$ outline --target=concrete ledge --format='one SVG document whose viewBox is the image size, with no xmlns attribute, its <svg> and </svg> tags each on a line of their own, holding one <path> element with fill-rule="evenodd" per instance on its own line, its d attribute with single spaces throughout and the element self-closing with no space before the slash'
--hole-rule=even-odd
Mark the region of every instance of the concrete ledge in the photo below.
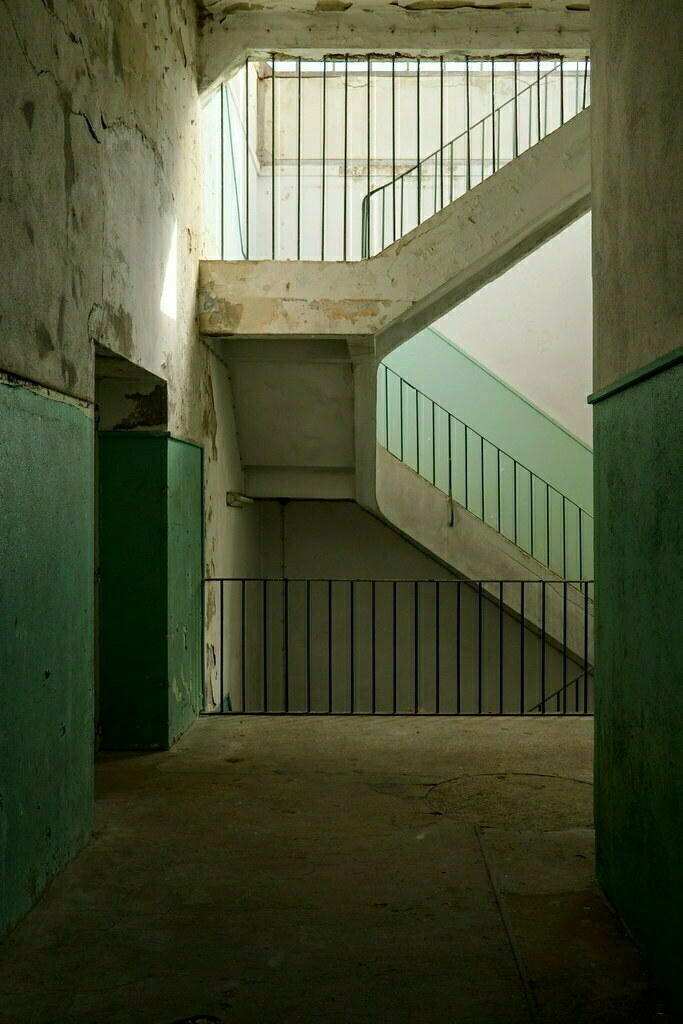
<svg viewBox="0 0 683 1024">
<path fill-rule="evenodd" d="M 199 50 L 199 89 L 205 99 L 249 57 L 265 59 L 273 53 L 316 58 L 331 52 L 351 55 L 400 53 L 409 56 L 444 56 L 448 58 L 525 54 L 562 54 L 570 58 L 584 57 L 590 51 L 589 11 L 488 10 L 468 8 L 410 11 L 385 2 L 380 10 L 354 10 L 349 12 L 264 10 L 235 11 L 218 19 L 226 4 L 217 3 L 211 8 L 217 16 L 205 23 Z"/>
</svg>

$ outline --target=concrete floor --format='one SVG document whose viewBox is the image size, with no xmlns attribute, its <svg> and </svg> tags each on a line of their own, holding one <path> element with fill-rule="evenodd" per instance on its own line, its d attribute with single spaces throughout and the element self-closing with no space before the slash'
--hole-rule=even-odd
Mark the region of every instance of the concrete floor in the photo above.
<svg viewBox="0 0 683 1024">
<path fill-rule="evenodd" d="M 109 756 L 98 761 L 99 794 L 95 839 L 0 949 L 0 1020 L 5 1024 L 165 1024 L 200 1015 L 229 1024 L 283 1024 L 323 1021 L 333 1024 L 527 1024 L 617 1024 L 670 1021 L 637 952 L 592 883 L 591 778 L 591 720 L 583 719 L 233 718 L 202 719 L 170 753 Z"/>
</svg>

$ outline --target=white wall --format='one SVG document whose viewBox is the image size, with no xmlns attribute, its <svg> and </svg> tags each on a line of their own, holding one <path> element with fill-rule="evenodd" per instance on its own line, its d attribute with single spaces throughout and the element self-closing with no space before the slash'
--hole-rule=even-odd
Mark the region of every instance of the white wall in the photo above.
<svg viewBox="0 0 683 1024">
<path fill-rule="evenodd" d="M 499 278 L 479 291 L 434 324 L 435 328 L 587 444 L 592 445 L 592 415 L 585 399 L 592 389 L 592 326 L 591 217 L 586 215 Z"/>
</svg>

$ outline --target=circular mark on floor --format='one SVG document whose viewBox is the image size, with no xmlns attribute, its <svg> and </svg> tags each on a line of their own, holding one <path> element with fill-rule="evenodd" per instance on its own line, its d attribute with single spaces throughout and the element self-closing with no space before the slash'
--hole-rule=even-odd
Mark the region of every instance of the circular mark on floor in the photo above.
<svg viewBox="0 0 683 1024">
<path fill-rule="evenodd" d="M 502 773 L 459 777 L 433 786 L 424 798 L 431 809 L 462 823 L 519 830 L 558 830 L 593 826 L 593 788 L 591 784 L 574 779 L 550 775 L 518 773 Z"/>
</svg>

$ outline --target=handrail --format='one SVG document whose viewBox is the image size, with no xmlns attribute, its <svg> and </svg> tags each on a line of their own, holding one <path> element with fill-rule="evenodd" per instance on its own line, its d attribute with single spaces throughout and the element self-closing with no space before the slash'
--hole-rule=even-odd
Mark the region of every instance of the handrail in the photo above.
<svg viewBox="0 0 683 1024">
<path fill-rule="evenodd" d="M 517 93 L 516 87 L 517 73 L 517 62 L 515 58 L 515 91 L 513 96 L 492 110 L 452 139 L 399 174 L 395 174 L 387 181 L 366 192 L 361 201 L 361 238 L 362 258 L 370 258 L 370 202 L 374 196 L 396 186 L 401 182 L 401 233 L 397 236 L 394 222 L 393 241 L 403 233 L 403 181 L 417 171 L 418 203 L 417 224 L 426 219 L 421 215 L 419 196 L 421 188 L 420 171 L 429 161 L 441 159 L 442 194 L 439 209 L 443 209 L 443 177 L 444 155 L 450 149 L 452 163 L 453 147 L 460 141 L 468 138 L 467 171 L 467 192 L 471 187 L 470 163 L 471 159 L 469 137 L 487 122 L 497 118 L 500 126 L 500 113 L 512 104 L 515 110 L 514 157 L 519 156 L 517 109 L 520 99 L 535 89 L 538 94 L 538 143 L 547 133 L 541 134 L 540 102 L 541 84 L 547 82 L 559 69 L 561 94 L 560 109 L 560 125 L 565 123 L 563 75 L 564 62 L 562 58 L 556 65 L 543 75 L 537 74 L 537 80 Z M 586 56 L 584 63 L 581 109 L 586 108 L 589 60 Z M 493 132 L 492 174 L 500 168 L 500 156 L 496 159 L 495 135 L 496 131 L 494 123 Z M 382 216 L 384 220 L 384 194 L 382 200 Z M 433 212 L 437 212 L 436 192 Z M 384 225 L 382 231 L 382 243 L 384 243 Z M 482 156 L 482 180 L 484 180 Z M 453 201 L 452 193 L 448 202 Z"/>
<path fill-rule="evenodd" d="M 384 440 L 378 438 L 389 453 L 405 463 L 404 388 L 408 388 L 414 393 L 415 421 L 415 471 L 453 501 L 457 502 L 503 536 L 507 536 L 503 521 L 501 474 L 501 459 L 507 459 L 512 465 L 512 536 L 507 538 L 553 571 L 553 551 L 551 519 L 551 492 L 561 500 L 562 525 L 561 536 L 561 576 L 566 579 L 569 560 L 567 509 L 575 509 L 578 517 L 578 529 L 576 537 L 578 578 L 584 579 L 584 563 L 592 570 L 592 559 L 586 557 L 584 536 L 587 527 L 593 523 L 593 515 L 575 501 L 564 494 L 506 451 L 495 444 L 383 363 L 384 375 Z M 446 487 L 437 477 L 436 409 L 446 416 L 448 426 Z M 420 398 L 431 412 L 431 474 L 426 474 L 421 466 L 420 422 Z M 455 456 L 453 438 L 453 424 L 459 425 L 464 433 L 464 501 L 457 500 L 454 476 Z M 399 451 L 392 450 L 389 407 L 389 374 L 399 382 Z M 495 526 L 488 521 L 486 496 L 487 476 L 484 444 L 495 453 Z M 519 527 L 518 479 L 520 470 L 528 479 L 528 523 L 529 544 L 524 544 Z M 474 482 L 479 492 L 477 502 L 471 501 L 470 470 L 470 436 L 479 439 L 479 473 Z M 534 535 L 534 523 L 539 518 L 534 496 L 538 483 L 545 497 L 540 516 L 545 527 L 541 543 Z"/>
<path fill-rule="evenodd" d="M 464 138 L 471 132 L 486 121 L 494 116 L 493 112 L 488 112 L 484 117 L 468 126 L 465 130 L 419 161 L 406 170 L 397 175 L 388 181 L 370 190 L 363 198 L 363 202 L 382 190 L 394 184 L 415 171 L 422 165 L 445 151 L 454 144 Z M 515 99 L 519 100 L 526 92 L 538 87 L 535 83 L 526 87 L 494 109 L 496 115 L 507 106 L 514 103 Z M 560 66 L 559 62 L 541 77 L 539 81 L 543 81 L 551 75 L 555 73 Z"/>
<path fill-rule="evenodd" d="M 215 654 L 207 675 L 206 711 L 211 714 L 449 715 L 478 714 L 514 715 L 560 713 L 590 715 L 592 703 L 592 617 L 586 580 L 579 583 L 583 600 L 577 601 L 565 579 L 559 592 L 552 582 L 539 580 L 396 579 L 220 578 L 207 580 L 205 593 L 212 596 L 212 615 L 207 618 L 207 634 Z M 557 687 L 579 672 L 585 683 L 572 700 L 557 698 Z M 548 711 L 550 699 L 557 700 L 557 712 Z"/>
</svg>

